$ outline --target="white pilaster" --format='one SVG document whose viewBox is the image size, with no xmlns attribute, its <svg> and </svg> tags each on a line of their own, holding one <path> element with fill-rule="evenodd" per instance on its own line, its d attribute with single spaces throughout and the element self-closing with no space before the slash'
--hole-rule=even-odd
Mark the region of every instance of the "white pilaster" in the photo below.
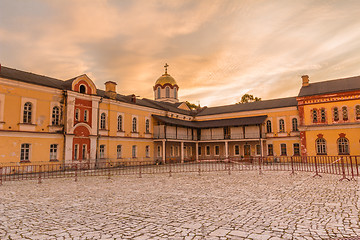
<svg viewBox="0 0 360 240">
<path fill-rule="evenodd" d="M 196 142 L 196 148 L 195 146 L 196 150 L 196 161 L 200 160 L 199 159 L 199 155 L 198 146 L 198 142 Z"/>
<path fill-rule="evenodd" d="M 73 162 L 72 161 L 73 145 L 73 140 L 74 136 L 72 135 L 66 135 L 65 138 L 65 156 L 64 160 L 65 164 Z"/>
<path fill-rule="evenodd" d="M 181 142 L 181 163 L 185 162 L 184 161 L 184 142 Z"/>
<path fill-rule="evenodd" d="M 228 141 L 225 141 L 225 157 L 227 160 L 229 156 L 228 145 Z"/>
</svg>

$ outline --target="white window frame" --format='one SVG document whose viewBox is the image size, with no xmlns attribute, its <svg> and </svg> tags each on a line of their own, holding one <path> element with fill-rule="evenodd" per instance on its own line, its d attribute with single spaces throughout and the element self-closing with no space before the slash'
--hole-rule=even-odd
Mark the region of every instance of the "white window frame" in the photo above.
<svg viewBox="0 0 360 240">
<path fill-rule="evenodd" d="M 161 147 L 159 144 L 157 147 L 157 157 L 161 157 L 162 155 Z"/>
<path fill-rule="evenodd" d="M 99 147 L 99 157 L 100 159 L 104 159 L 105 157 L 105 153 L 106 145 L 105 144 L 101 144 Z"/>
<path fill-rule="evenodd" d="M 210 156 L 211 154 L 210 145 L 206 145 L 205 148 L 205 156 Z"/>
<path fill-rule="evenodd" d="M 137 158 L 137 145 L 132 145 L 132 158 Z"/>
<path fill-rule="evenodd" d="M 82 159 L 87 159 L 87 144 L 82 144 L 82 149 L 81 147 L 82 155 Z"/>
<path fill-rule="evenodd" d="M 80 109 L 79 108 L 75 108 L 75 121 L 80 121 Z"/>
<path fill-rule="evenodd" d="M 255 147 L 255 155 L 257 156 L 261 156 L 261 145 L 260 144 L 256 144 Z M 259 153 L 258 151 L 259 149 Z"/>
<path fill-rule="evenodd" d="M 139 122 L 138 120 L 138 116 L 134 116 L 133 114 L 131 121 L 131 127 L 132 133 L 138 133 L 139 128 L 138 127 Z M 136 129 L 134 129 L 134 119 L 136 119 L 135 126 Z"/>
<path fill-rule="evenodd" d="M 240 151 L 241 153 L 240 149 L 240 145 L 236 144 L 235 146 L 234 144 L 234 156 L 240 156 Z M 236 153 L 236 146 L 238 149 L 238 153 Z"/>
<path fill-rule="evenodd" d="M 315 140 L 315 146 L 316 154 L 319 155 L 323 155 L 327 154 L 327 143 L 326 139 L 322 138 L 319 138 Z"/>
<path fill-rule="evenodd" d="M 283 118 L 279 118 L 278 123 L 279 128 L 278 129 L 279 132 L 282 133 L 286 132 L 286 126 L 285 119 Z M 281 125 L 281 121 L 283 121 L 283 130 L 281 127 L 282 123 Z"/>
<path fill-rule="evenodd" d="M 20 147 L 20 162 L 28 162 L 30 161 L 31 153 L 31 144 L 29 143 L 22 143 Z"/>
<path fill-rule="evenodd" d="M 88 122 L 88 119 L 89 111 L 85 109 L 84 112 L 84 122 Z"/>
<path fill-rule="evenodd" d="M 280 146 L 280 156 L 288 156 L 287 144 L 285 143 L 281 143 Z M 282 153 L 282 146 L 284 146 L 285 144 L 285 154 Z"/>
<path fill-rule="evenodd" d="M 35 124 L 36 111 L 37 107 L 36 108 L 37 102 L 37 100 L 32 98 L 21 98 L 21 109 L 20 123 L 25 123 L 23 122 L 24 116 L 24 107 L 25 103 L 30 102 L 32 105 L 31 119 L 31 123 L 28 124 Z"/>
<path fill-rule="evenodd" d="M 145 156 L 146 158 L 150 158 L 150 145 L 146 145 L 145 148 Z"/>
<path fill-rule="evenodd" d="M 215 145 L 214 148 L 214 156 L 220 156 L 220 146 L 219 145 Z M 217 150 L 218 148 L 218 152 L 217 154 Z"/>
<path fill-rule="evenodd" d="M 50 147 L 50 161 L 54 161 L 58 160 L 57 157 L 58 148 L 58 144 L 51 144 Z"/>
<path fill-rule="evenodd" d="M 150 128 L 151 122 L 149 118 L 145 118 L 145 133 L 149 134 L 150 132 L 151 134 L 151 129 Z M 148 125 L 147 123 L 148 121 Z"/>
<path fill-rule="evenodd" d="M 117 118 L 117 131 L 122 132 L 124 131 L 124 114 L 122 113 L 118 113 Z M 121 122 L 119 125 L 119 119 L 121 116 Z"/>
<path fill-rule="evenodd" d="M 301 155 L 300 144 L 298 143 L 293 143 L 293 156 L 300 156 Z M 295 154 L 295 145 L 299 145 L 298 146 L 299 151 L 298 154 Z"/>
<path fill-rule="evenodd" d="M 105 130 L 106 130 L 106 122 L 107 116 L 105 112 L 102 112 L 100 115 L 100 129 Z"/>
<path fill-rule="evenodd" d="M 80 148 L 79 150 L 79 144 L 74 144 L 74 160 L 78 160 L 79 158 L 79 152 Z"/>
<path fill-rule="evenodd" d="M 121 159 L 122 157 L 122 146 L 123 145 L 119 144 L 117 146 L 117 159 Z"/>
</svg>

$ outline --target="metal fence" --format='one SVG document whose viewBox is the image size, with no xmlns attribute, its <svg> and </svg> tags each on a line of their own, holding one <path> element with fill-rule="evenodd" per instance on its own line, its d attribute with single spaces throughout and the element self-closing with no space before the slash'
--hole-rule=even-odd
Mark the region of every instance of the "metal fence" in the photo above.
<svg viewBox="0 0 360 240">
<path fill-rule="evenodd" d="M 52 163 L 44 164 L 42 163 L 22 165 L 18 164 L 4 165 L 0 166 L 0 184 L 6 181 L 34 179 L 41 183 L 43 179 L 58 178 L 74 178 L 76 182 L 78 178 L 84 176 L 106 176 L 109 178 L 114 175 L 136 175 L 140 177 L 145 174 L 167 174 L 170 176 L 177 173 L 183 173 L 196 172 L 199 174 L 207 172 L 219 172 L 221 171 L 229 173 L 237 171 L 258 171 L 259 175 L 267 171 L 287 171 L 294 175 L 297 172 L 309 172 L 314 174 L 314 177 L 321 177 L 322 174 L 328 174 L 339 175 L 340 180 L 355 180 L 359 175 L 359 170 L 360 156 L 312 156 L 308 157 L 296 156 L 291 157 L 253 157 L 247 158 L 237 157 L 210 159 L 202 159 L 197 161 L 190 159 L 184 162 L 179 159 L 163 162 L 156 159 L 143 159 L 137 160 L 125 159 L 121 160 L 107 159 L 91 160 L 80 162 L 72 162 L 67 164 L 59 163 Z"/>
</svg>

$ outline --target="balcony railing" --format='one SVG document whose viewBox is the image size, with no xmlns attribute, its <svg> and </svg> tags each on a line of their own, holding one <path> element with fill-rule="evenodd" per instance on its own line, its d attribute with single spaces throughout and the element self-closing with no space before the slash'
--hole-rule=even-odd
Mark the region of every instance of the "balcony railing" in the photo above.
<svg viewBox="0 0 360 240">
<path fill-rule="evenodd" d="M 241 133 L 242 134 L 232 134 L 226 135 L 222 134 L 214 135 L 201 135 L 200 139 L 196 136 L 189 135 L 183 134 L 179 134 L 167 133 L 166 135 L 163 133 L 155 133 L 154 136 L 155 139 L 166 139 L 187 140 L 199 140 L 204 141 L 213 140 L 226 140 L 247 139 L 259 139 L 261 134 L 257 133 L 245 133 L 245 135 Z M 264 138 L 266 134 L 262 133 L 262 138 Z"/>
</svg>

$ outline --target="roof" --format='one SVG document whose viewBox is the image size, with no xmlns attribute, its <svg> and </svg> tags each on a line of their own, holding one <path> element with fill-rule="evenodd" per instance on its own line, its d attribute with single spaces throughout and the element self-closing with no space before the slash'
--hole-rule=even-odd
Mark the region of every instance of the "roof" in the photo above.
<svg viewBox="0 0 360 240">
<path fill-rule="evenodd" d="M 45 76 L 32 73 L 18 70 L 11 68 L 1 66 L 0 73 L 0 77 L 2 77 L 6 78 L 23 82 L 35 84 L 53 88 L 62 89 L 60 90 L 67 89 L 66 86 L 67 86 L 63 80 L 61 80 Z M 71 89 L 71 84 L 70 87 Z"/>
<path fill-rule="evenodd" d="M 159 85 L 164 86 L 165 84 L 169 84 L 173 86 L 177 84 L 174 78 L 168 74 L 166 73 L 164 74 L 160 77 L 159 77 L 155 83 L 155 86 L 159 84 Z"/>
<path fill-rule="evenodd" d="M 200 111 L 197 115 L 198 116 L 213 115 L 217 114 L 230 113 L 236 112 L 249 111 L 267 109 L 277 108 L 288 107 L 297 106 L 297 102 L 296 97 L 287 97 L 289 98 L 284 98 L 268 100 L 261 101 L 248 103 L 238 104 L 228 105 L 216 107 L 205 108 Z"/>
<path fill-rule="evenodd" d="M 360 90 L 360 76 L 357 76 L 353 77 L 338 79 L 326 81 L 311 83 L 307 86 L 305 87 L 303 86 L 300 90 L 299 94 L 298 95 L 299 97 L 316 95 L 327 94 L 345 92 L 357 90 Z"/>
<path fill-rule="evenodd" d="M 219 120 L 199 121 L 188 121 L 156 115 L 152 115 L 153 117 L 159 121 L 173 125 L 196 128 L 209 128 L 218 127 L 235 126 L 254 125 L 258 125 L 263 123 L 267 117 L 267 115 L 263 115 L 250 117 L 234 118 L 223 119 Z"/>
</svg>

